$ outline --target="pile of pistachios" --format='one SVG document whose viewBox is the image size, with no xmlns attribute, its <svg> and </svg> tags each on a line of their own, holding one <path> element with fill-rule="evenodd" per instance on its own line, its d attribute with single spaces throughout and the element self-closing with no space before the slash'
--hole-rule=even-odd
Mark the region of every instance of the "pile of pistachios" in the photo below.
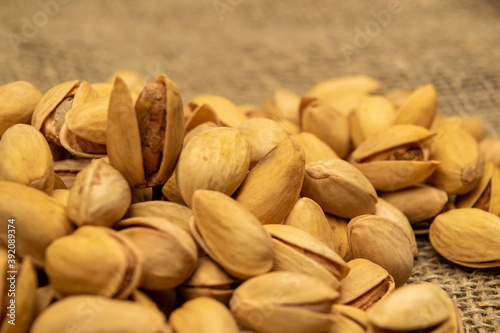
<svg viewBox="0 0 500 333">
<path fill-rule="evenodd" d="M 415 234 L 427 234 L 437 253 L 458 265 L 477 268 L 500 267 L 500 139 L 485 139 L 485 131 L 477 117 L 444 116 L 438 111 L 436 90 L 431 84 L 413 90 L 397 89 L 386 95 L 376 94 L 381 83 L 367 76 L 343 77 L 321 82 L 303 96 L 279 88 L 261 105 L 237 105 L 222 96 L 200 95 L 184 103 L 177 85 L 163 73 L 145 85 L 137 73 L 121 70 L 106 82 L 93 84 L 78 80 L 61 83 L 43 94 L 29 83 L 20 81 L 0 86 L 0 196 L 1 332 L 122 332 L 139 333 L 326 332 L 464 332 L 462 319 L 455 303 L 442 288 L 430 283 L 405 284 L 411 275 L 417 248 Z"/>
</svg>

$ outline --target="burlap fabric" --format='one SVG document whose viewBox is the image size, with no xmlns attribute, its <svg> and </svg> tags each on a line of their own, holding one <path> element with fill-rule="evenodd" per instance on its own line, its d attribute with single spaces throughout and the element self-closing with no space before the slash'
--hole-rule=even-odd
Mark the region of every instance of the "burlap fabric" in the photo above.
<svg viewBox="0 0 500 333">
<path fill-rule="evenodd" d="M 306 1 L 264 0 L 116 1 L 64 0 L 54 1 L 2 0 L 0 7 L 0 84 L 18 80 L 28 80 L 44 92 L 57 83 L 78 78 L 92 82 L 104 81 L 115 69 L 126 68 L 136 70 L 149 80 L 159 72 L 165 72 L 178 84 L 185 100 L 203 92 L 224 95 L 238 103 L 259 103 L 280 86 L 302 94 L 318 81 L 342 75 L 365 74 L 375 77 L 383 83 L 382 93 L 394 88 L 412 88 L 432 82 L 438 90 L 439 109 L 445 114 L 475 114 L 483 120 L 489 135 L 500 134 L 500 3 L 495 0 L 448 0 Z M 425 237 L 419 237 L 419 252 L 410 282 L 430 281 L 444 288 L 456 301 L 463 316 L 467 332 L 500 332 L 500 269 L 483 270 L 467 269 L 448 262 L 438 255 Z"/>
</svg>

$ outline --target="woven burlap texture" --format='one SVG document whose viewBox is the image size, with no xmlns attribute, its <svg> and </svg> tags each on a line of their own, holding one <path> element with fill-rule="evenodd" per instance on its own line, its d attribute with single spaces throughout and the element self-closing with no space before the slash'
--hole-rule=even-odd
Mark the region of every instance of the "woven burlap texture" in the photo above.
<svg viewBox="0 0 500 333">
<path fill-rule="evenodd" d="M 500 6 L 497 0 L 449 0 L 303 1 L 228 0 L 152 1 L 5 0 L 0 5 L 0 50 L 0 85 L 17 80 L 28 80 L 43 91 L 60 82 L 77 79 L 99 82 L 105 80 L 115 69 L 124 68 L 136 70 L 149 82 L 158 72 L 165 72 L 179 85 L 184 101 L 203 92 L 224 95 L 237 103 L 259 104 L 279 86 L 303 94 L 318 81 L 342 75 L 367 74 L 382 81 L 382 94 L 394 88 L 414 88 L 431 82 L 437 87 L 439 108 L 445 114 L 474 114 L 481 118 L 489 136 L 498 135 L 500 127 Z M 500 332 L 500 282 L 498 269 L 480 270 L 464 268 L 448 262 L 438 255 L 425 236 L 418 238 L 419 250 L 410 282 L 430 281 L 444 288 L 456 302 L 463 316 L 466 332 Z"/>
</svg>

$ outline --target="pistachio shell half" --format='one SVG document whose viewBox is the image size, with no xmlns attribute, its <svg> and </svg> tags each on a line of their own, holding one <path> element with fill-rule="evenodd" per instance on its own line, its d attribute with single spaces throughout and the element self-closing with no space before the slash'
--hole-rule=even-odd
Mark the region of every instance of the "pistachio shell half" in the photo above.
<svg viewBox="0 0 500 333">
<path fill-rule="evenodd" d="M 234 128 L 238 127 L 241 123 L 247 119 L 246 115 L 238 109 L 238 108 L 233 102 L 226 98 L 220 96 L 214 95 L 200 95 L 192 99 L 187 103 L 191 110 L 195 110 L 199 106 L 205 104 L 210 106 L 214 110 L 222 124 Z"/>
<path fill-rule="evenodd" d="M 429 84 L 418 88 L 410 94 L 404 103 L 399 109 L 394 122 L 396 124 L 412 124 L 421 126 L 426 128 L 430 127 L 436 113 L 437 97 L 437 93 L 433 85 Z"/>
</svg>

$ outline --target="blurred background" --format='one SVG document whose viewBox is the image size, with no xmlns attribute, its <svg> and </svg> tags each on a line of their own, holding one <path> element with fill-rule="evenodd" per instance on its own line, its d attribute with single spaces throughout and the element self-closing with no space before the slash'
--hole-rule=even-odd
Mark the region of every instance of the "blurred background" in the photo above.
<svg viewBox="0 0 500 333">
<path fill-rule="evenodd" d="M 396 88 L 414 88 L 432 82 L 438 91 L 438 106 L 443 114 L 476 114 L 483 122 L 490 137 L 500 133 L 500 0 L 383 0 L 361 1 L 319 0 L 315 1 L 215 0 L 166 1 L 56 0 L 0 0 L 0 85 L 19 80 L 30 81 L 43 92 L 61 82 L 77 79 L 86 80 L 92 83 L 104 81 L 117 69 L 133 69 L 150 82 L 159 73 L 166 73 L 177 83 L 185 101 L 199 94 L 208 93 L 225 96 L 237 103 L 259 104 L 280 86 L 302 95 L 319 81 L 339 76 L 361 74 L 370 75 L 382 82 L 381 94 Z M 419 241 L 420 251 L 411 281 L 431 281 L 445 288 L 457 302 L 464 317 L 467 332 L 498 332 L 500 328 L 500 289 L 498 281 L 491 272 L 462 268 L 441 259 L 426 242 Z"/>
</svg>

